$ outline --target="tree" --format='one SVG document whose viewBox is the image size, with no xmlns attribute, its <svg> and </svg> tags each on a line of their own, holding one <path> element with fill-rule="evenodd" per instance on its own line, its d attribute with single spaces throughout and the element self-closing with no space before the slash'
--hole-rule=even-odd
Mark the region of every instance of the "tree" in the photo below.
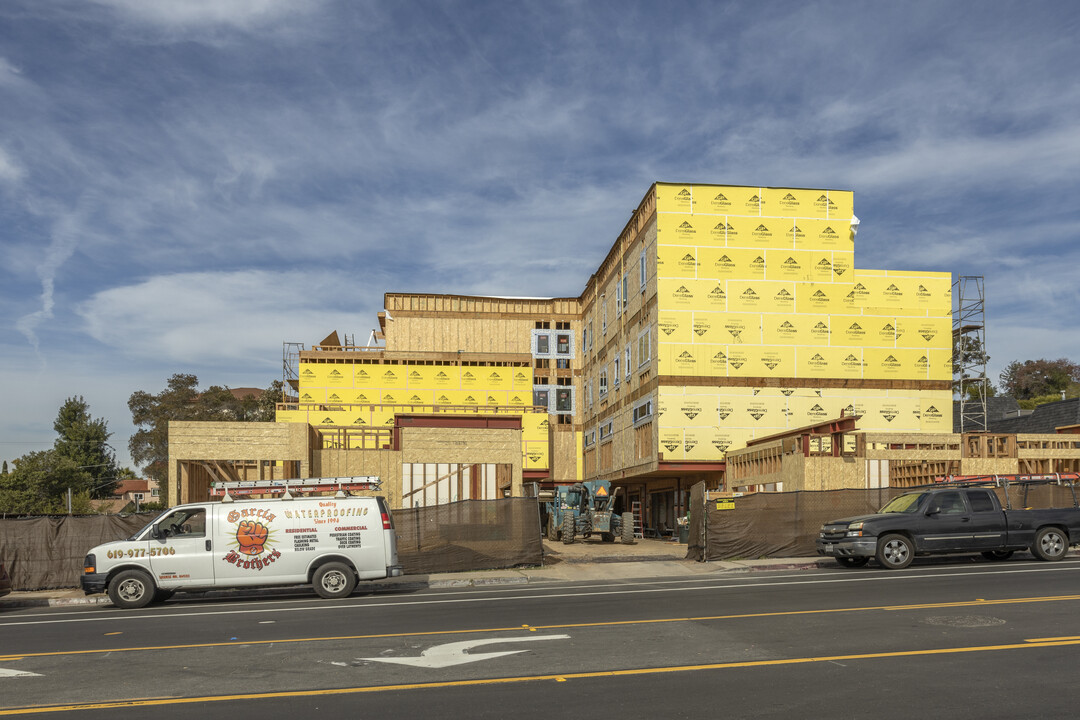
<svg viewBox="0 0 1080 720">
<path fill-rule="evenodd" d="M 128 404 L 137 431 L 130 437 L 129 446 L 133 461 L 144 467 L 146 476 L 158 481 L 161 489 L 161 503 L 169 503 L 168 470 L 168 424 L 169 420 L 186 421 L 274 421 L 275 403 L 280 400 L 282 383 L 276 380 L 259 395 L 249 395 L 239 399 L 225 386 L 212 386 L 203 391 L 198 390 L 198 378 L 191 374 L 174 374 L 167 382 L 166 388 L 155 395 L 139 390 L 130 396 Z"/>
<path fill-rule="evenodd" d="M 968 400 L 978 400 L 980 395 L 977 377 L 965 372 L 965 368 L 970 368 L 978 366 L 984 366 L 990 361 L 990 356 L 986 354 L 984 346 L 974 336 L 962 334 L 953 340 L 953 375 L 960 378 L 953 381 L 953 389 L 954 397 L 958 397 L 962 388 Z M 998 391 L 988 377 L 985 381 L 985 389 L 986 397 L 994 397 Z"/>
<path fill-rule="evenodd" d="M 94 419 L 90 416 L 88 403 L 80 396 L 70 398 L 61 406 L 54 424 L 58 437 L 52 450 L 31 452 L 15 460 L 13 470 L 0 475 L 0 508 L 5 512 L 25 514 L 53 514 L 66 512 L 68 508 L 68 491 L 72 496 L 71 512 L 83 514 L 97 511 L 90 500 L 109 497 L 117 484 L 119 470 L 112 450 L 107 442 L 110 437 L 105 419 Z"/>
<path fill-rule="evenodd" d="M 62 456 L 55 450 L 30 452 L 14 461 L 14 469 L 0 480 L 0 507 L 5 513 L 28 514 L 58 514 L 67 512 L 67 492 L 70 487 L 73 494 L 73 512 L 92 512 L 87 488 L 91 486 L 93 478 L 86 470 L 78 467 L 73 459 Z"/>
<path fill-rule="evenodd" d="M 99 499 L 111 497 L 119 482 L 119 469 L 116 463 L 115 455 L 107 441 L 111 436 L 107 429 L 107 423 L 103 418 L 95 419 L 91 418 L 88 405 L 82 396 L 69 398 L 60 409 L 54 427 L 59 436 L 54 445 L 54 450 L 62 457 L 74 461 L 75 465 L 87 472 L 92 482 L 85 489 L 90 497 Z"/>
<path fill-rule="evenodd" d="M 1058 395 L 1063 391 L 1068 390 L 1071 385 L 1080 381 L 1080 366 L 1064 358 L 1052 361 L 1043 359 L 1011 362 L 999 376 L 1004 391 L 1018 400 L 1026 400 L 1042 396 Z"/>
</svg>

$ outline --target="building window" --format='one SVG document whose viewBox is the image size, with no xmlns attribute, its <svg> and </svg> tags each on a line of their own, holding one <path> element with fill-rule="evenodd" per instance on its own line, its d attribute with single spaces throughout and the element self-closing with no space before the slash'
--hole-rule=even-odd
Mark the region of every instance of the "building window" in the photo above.
<svg viewBox="0 0 1080 720">
<path fill-rule="evenodd" d="M 599 426 L 599 436 L 600 442 L 604 442 L 610 440 L 613 434 L 613 421 L 609 421 Z"/>
<path fill-rule="evenodd" d="M 592 323 L 591 320 L 588 327 L 589 329 L 589 340 L 588 349 L 591 350 L 593 346 L 593 338 Z"/>
<path fill-rule="evenodd" d="M 640 253 L 639 277 L 640 289 L 644 292 L 646 285 L 647 277 L 646 254 L 646 250 L 643 248 Z"/>
<path fill-rule="evenodd" d="M 574 395 L 572 387 L 557 387 L 555 397 L 555 413 L 560 414 L 572 414 L 574 411 Z"/>
<path fill-rule="evenodd" d="M 534 355 L 546 355 L 550 354 L 550 336 L 546 333 L 539 333 L 535 335 L 536 345 L 534 352 Z"/>
<path fill-rule="evenodd" d="M 628 283 L 629 271 L 622 277 L 622 304 L 624 308 L 628 303 Z"/>
<path fill-rule="evenodd" d="M 534 324 L 536 329 L 549 329 L 550 325 L 549 322 L 543 321 L 538 321 Z"/>
<path fill-rule="evenodd" d="M 600 370 L 599 375 L 598 393 L 601 399 L 605 397 L 608 391 L 608 372 L 606 366 Z"/>
<path fill-rule="evenodd" d="M 550 406 L 550 388 L 534 386 L 533 393 L 533 405 L 538 407 L 549 408 Z"/>
<path fill-rule="evenodd" d="M 628 344 L 625 349 L 624 357 L 625 356 L 624 362 L 625 374 L 627 382 L 629 382 L 631 378 L 632 373 L 631 356 L 631 346 Z"/>
<path fill-rule="evenodd" d="M 601 315 L 602 335 L 606 335 L 607 324 L 607 320 L 606 297 L 602 294 L 600 297 L 601 311 Z"/>
<path fill-rule="evenodd" d="M 558 358 L 556 367 L 559 369 L 570 369 L 570 360 L 567 358 Z"/>
<path fill-rule="evenodd" d="M 613 363 L 613 387 L 618 388 L 620 384 L 621 375 L 620 374 L 620 356 L 616 351 L 615 357 Z"/>
<path fill-rule="evenodd" d="M 616 278 L 616 302 L 615 306 L 616 312 L 616 317 L 620 316 L 623 305 L 622 287 L 621 283 Z"/>
<path fill-rule="evenodd" d="M 652 420 L 653 408 L 651 397 L 633 406 L 633 422 L 635 427 L 648 422 Z"/>
<path fill-rule="evenodd" d="M 596 439 L 596 434 L 595 430 L 592 430 L 583 434 L 583 444 L 584 448 L 588 448 L 595 445 Z"/>
<path fill-rule="evenodd" d="M 562 321 L 560 322 L 556 322 L 556 330 L 570 330 L 571 328 L 569 322 Z"/>
<path fill-rule="evenodd" d="M 569 333 L 558 333 L 556 336 L 556 353 L 560 355 L 567 355 L 571 354 L 572 340 L 572 335 Z"/>
<path fill-rule="evenodd" d="M 646 328 L 638 337 L 638 368 L 642 367 L 648 364 L 651 359 L 651 328 Z"/>
</svg>

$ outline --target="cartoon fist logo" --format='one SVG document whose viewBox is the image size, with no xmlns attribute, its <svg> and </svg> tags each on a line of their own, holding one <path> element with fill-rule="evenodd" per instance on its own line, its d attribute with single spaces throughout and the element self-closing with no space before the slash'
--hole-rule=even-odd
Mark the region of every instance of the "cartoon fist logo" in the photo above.
<svg viewBox="0 0 1080 720">
<path fill-rule="evenodd" d="M 247 555 L 257 555 L 261 553 L 268 536 L 268 529 L 260 522 L 245 520 L 240 523 L 236 535 L 240 552 Z"/>
</svg>

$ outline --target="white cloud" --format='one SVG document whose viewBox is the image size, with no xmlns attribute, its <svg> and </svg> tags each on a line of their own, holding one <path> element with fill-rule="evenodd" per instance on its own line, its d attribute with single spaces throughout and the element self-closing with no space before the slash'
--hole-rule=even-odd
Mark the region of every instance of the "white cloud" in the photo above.
<svg viewBox="0 0 1080 720">
<path fill-rule="evenodd" d="M 357 329 L 373 327 L 379 307 L 370 304 L 365 307 L 351 297 L 347 289 L 356 286 L 356 281 L 344 273 L 312 271 L 298 272 L 243 271 L 186 273 L 153 277 L 142 282 L 98 292 L 77 308 L 89 335 L 124 356 L 190 364 L 268 367 L 278 363 L 283 341 L 315 343 L 332 330 L 357 335 L 358 342 L 365 342 L 368 334 Z"/>
<path fill-rule="evenodd" d="M 167 27 L 185 27 L 215 25 L 226 25 L 244 28 L 262 23 L 273 21 L 292 14 L 309 11 L 318 4 L 317 0 L 92 0 L 112 8 L 130 17 L 152 24 Z"/>
<path fill-rule="evenodd" d="M 16 162 L 3 147 L 0 147 L 0 181 L 14 184 L 20 181 L 25 175 L 25 171 L 21 165 Z M 3 68 L 0 68 L 1 73 Z"/>
</svg>

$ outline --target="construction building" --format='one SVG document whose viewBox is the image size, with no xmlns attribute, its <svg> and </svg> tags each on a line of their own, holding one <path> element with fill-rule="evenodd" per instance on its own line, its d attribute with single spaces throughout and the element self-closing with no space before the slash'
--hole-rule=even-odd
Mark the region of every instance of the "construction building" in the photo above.
<svg viewBox="0 0 1080 720">
<path fill-rule="evenodd" d="M 837 424 L 876 436 L 888 433 L 949 433 L 952 426 L 951 274 L 859 269 L 855 262 L 856 220 L 850 191 L 657 183 L 650 188 L 578 298 L 508 298 L 405 293 L 387 293 L 374 342 L 362 347 L 340 340 L 336 332 L 310 349 L 288 343 L 284 366 L 292 397 L 278 407 L 276 427 L 237 430 L 176 423 L 176 448 L 170 450 L 176 499 L 197 499 L 212 479 L 376 475 L 389 479 L 392 503 L 403 507 L 520 494 L 534 481 L 542 487 L 602 477 L 625 489 L 624 509 L 641 508 L 645 527 L 670 531 L 686 507 L 689 487 L 700 480 L 721 488 L 729 454 L 758 440 L 806 427 Z M 215 440 L 252 432 L 251 443 Z M 484 433 L 497 433 L 498 441 L 480 442 Z M 779 478 L 760 486 L 780 488 Z"/>
</svg>

